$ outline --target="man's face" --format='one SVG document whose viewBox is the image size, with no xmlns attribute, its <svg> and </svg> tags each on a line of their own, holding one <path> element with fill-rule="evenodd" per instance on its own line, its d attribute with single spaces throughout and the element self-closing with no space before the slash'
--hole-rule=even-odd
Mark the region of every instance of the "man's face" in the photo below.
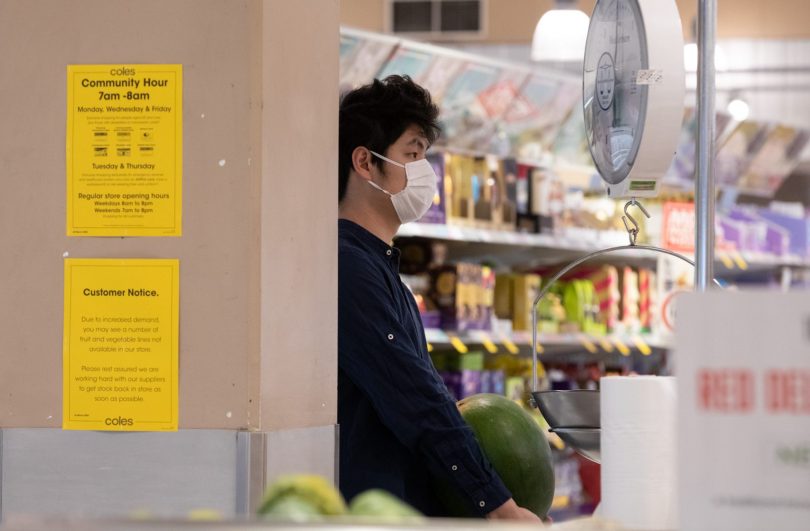
<svg viewBox="0 0 810 531">
<path fill-rule="evenodd" d="M 388 149 L 383 155 L 402 164 L 424 159 L 429 146 L 427 139 L 420 128 L 411 125 Z M 377 170 L 379 177 L 378 183 L 384 188 L 393 194 L 400 192 L 405 188 L 407 181 L 404 168 L 382 161 L 382 171 Z"/>
</svg>

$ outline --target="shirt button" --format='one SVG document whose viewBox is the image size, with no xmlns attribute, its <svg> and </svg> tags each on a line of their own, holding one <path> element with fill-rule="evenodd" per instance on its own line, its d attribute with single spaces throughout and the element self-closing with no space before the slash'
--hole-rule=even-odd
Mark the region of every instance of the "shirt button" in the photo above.
<svg viewBox="0 0 810 531">
<path fill-rule="evenodd" d="M 390 249 L 386 251 L 386 255 L 389 256 L 393 255 L 392 254 L 392 252 Z"/>
<path fill-rule="evenodd" d="M 457 471 L 458 469 L 457 465 L 454 465 L 451 467 L 453 471 Z"/>
<path fill-rule="evenodd" d="M 482 508 L 486 506 L 484 505 L 486 505 L 484 501 L 481 501 L 480 500 L 479 505 Z"/>
<path fill-rule="evenodd" d="M 394 335 L 389 333 L 387 337 L 389 340 L 393 340 L 394 339 Z"/>
</svg>

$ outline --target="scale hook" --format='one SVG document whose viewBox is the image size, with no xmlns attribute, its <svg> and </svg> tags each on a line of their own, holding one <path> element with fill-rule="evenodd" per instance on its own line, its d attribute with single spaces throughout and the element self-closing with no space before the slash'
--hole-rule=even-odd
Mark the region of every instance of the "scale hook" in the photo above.
<svg viewBox="0 0 810 531">
<path fill-rule="evenodd" d="M 650 215 L 642 204 L 634 198 L 632 198 L 624 205 L 624 212 L 625 214 L 622 219 L 629 236 L 631 246 L 636 245 L 636 241 L 639 231 L 639 225 L 635 218 L 627 211 L 630 206 L 637 206 L 647 218 L 651 217 Z M 629 218 L 630 223 L 627 222 Z M 630 226 L 632 223 L 632 229 Z"/>
</svg>

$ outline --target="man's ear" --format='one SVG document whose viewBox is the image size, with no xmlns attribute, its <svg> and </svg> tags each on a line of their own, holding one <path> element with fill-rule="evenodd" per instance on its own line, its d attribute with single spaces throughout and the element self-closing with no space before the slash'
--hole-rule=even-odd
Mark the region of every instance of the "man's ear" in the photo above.
<svg viewBox="0 0 810 531">
<path fill-rule="evenodd" d="M 372 155 L 368 149 L 362 146 L 357 146 L 352 153 L 352 166 L 354 170 L 360 177 L 369 181 L 372 181 L 371 168 L 373 163 L 372 160 Z"/>
</svg>

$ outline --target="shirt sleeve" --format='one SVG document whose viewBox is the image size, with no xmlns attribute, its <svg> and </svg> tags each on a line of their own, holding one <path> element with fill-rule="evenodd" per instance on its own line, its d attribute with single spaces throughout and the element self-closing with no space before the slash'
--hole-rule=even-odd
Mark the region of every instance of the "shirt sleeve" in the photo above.
<svg viewBox="0 0 810 531">
<path fill-rule="evenodd" d="M 455 486 L 469 503 L 471 510 L 482 517 L 506 502 L 511 495 L 482 452 L 471 429 L 462 418 L 455 404 L 428 358 L 420 356 L 420 349 L 413 341 L 397 315 L 394 302 L 393 288 L 383 272 L 369 262 L 368 258 L 349 252 L 341 252 L 339 263 L 339 366 L 370 400 L 382 421 L 407 448 L 424 459 L 432 473 Z"/>
</svg>

